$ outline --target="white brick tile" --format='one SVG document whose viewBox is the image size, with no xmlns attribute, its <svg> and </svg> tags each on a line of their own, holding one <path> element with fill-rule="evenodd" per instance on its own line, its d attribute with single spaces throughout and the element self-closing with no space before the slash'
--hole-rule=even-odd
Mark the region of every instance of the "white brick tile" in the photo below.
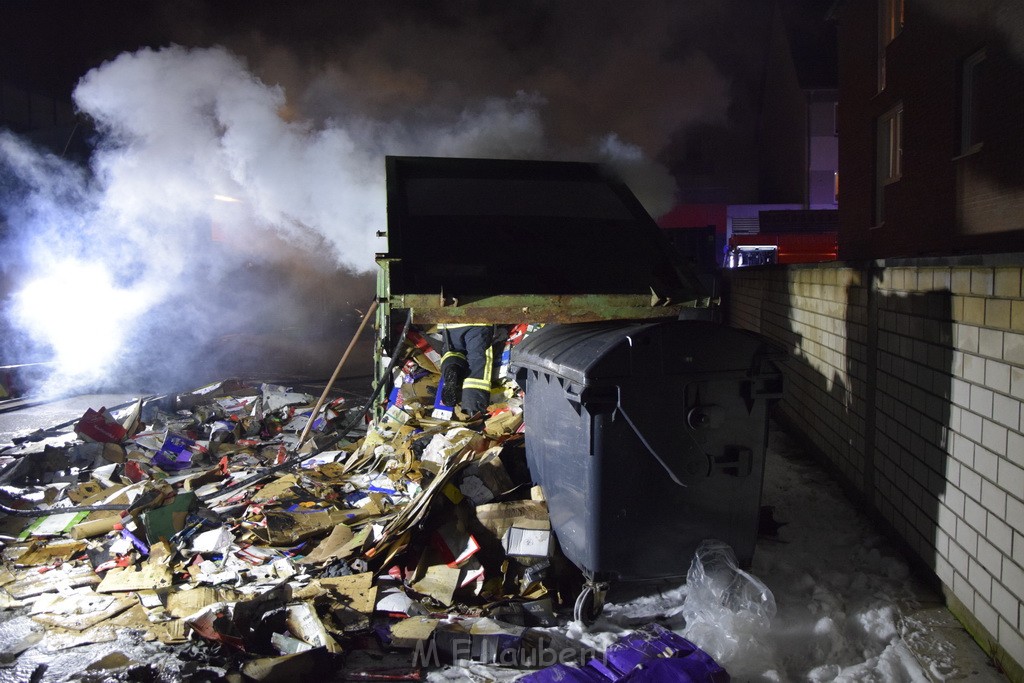
<svg viewBox="0 0 1024 683">
<path fill-rule="evenodd" d="M 981 500 L 981 477 L 970 468 L 965 467 L 961 469 L 961 481 L 960 488 L 966 495 L 977 500 Z"/>
<path fill-rule="evenodd" d="M 1024 535 L 1014 530 L 1013 552 L 1012 559 L 1019 564 L 1024 564 Z"/>
<path fill-rule="evenodd" d="M 928 349 L 927 360 L 927 366 L 936 371 L 948 375 L 950 362 L 950 355 L 947 348 L 936 344 L 930 344 Z"/>
<path fill-rule="evenodd" d="M 981 594 L 975 603 L 973 614 L 981 623 L 986 630 L 994 637 L 998 632 L 998 614 L 988 601 L 991 598 L 986 596 L 979 590 Z M 991 586 L 989 586 L 989 593 L 991 593 Z"/>
<path fill-rule="evenodd" d="M 1011 625 L 1001 621 L 998 636 L 999 643 L 1016 662 L 1024 662 L 1024 639 L 1017 625 Z"/>
<path fill-rule="evenodd" d="M 969 556 L 966 550 L 958 543 L 954 540 L 950 545 L 948 559 L 954 570 L 958 574 L 966 576 L 968 569 Z"/>
<path fill-rule="evenodd" d="M 1010 374 L 1011 366 L 1000 361 L 990 359 L 986 361 L 985 382 L 987 386 L 995 391 L 1005 393 L 1009 393 L 1010 389 Z"/>
<path fill-rule="evenodd" d="M 935 558 L 935 571 L 936 575 L 943 584 L 947 586 L 951 586 L 954 572 L 952 565 L 946 560 L 944 556 L 939 556 Z"/>
<path fill-rule="evenodd" d="M 971 390 L 971 396 L 969 408 L 973 412 L 986 418 L 992 418 L 993 396 L 993 391 L 978 385 L 972 385 Z"/>
<path fill-rule="evenodd" d="M 992 296 L 994 289 L 994 271 L 990 268 L 974 268 L 971 270 L 970 283 L 970 293 L 985 296 Z"/>
<path fill-rule="evenodd" d="M 1001 568 L 1001 572 L 998 577 L 1001 583 L 1009 590 L 1016 595 L 1020 596 L 1024 595 L 1024 572 L 1019 565 L 1007 558 L 1003 558 Z"/>
<path fill-rule="evenodd" d="M 940 447 L 933 445 L 929 445 L 925 451 L 925 460 L 932 473 L 937 479 L 922 483 L 928 485 L 929 489 L 933 491 L 938 491 L 945 487 L 945 482 L 941 473 L 945 473 L 945 464 L 948 459 Z M 939 436 L 944 438 L 944 434 Z M 940 434 L 937 430 L 935 433 Z"/>
<path fill-rule="evenodd" d="M 959 377 L 963 377 L 963 360 L 966 353 L 955 349 L 952 353 L 952 359 L 950 371 L 953 376 Z"/>
<path fill-rule="evenodd" d="M 913 354 L 912 358 L 918 363 L 923 365 L 928 363 L 930 344 L 920 339 L 915 339 L 913 343 Z"/>
<path fill-rule="evenodd" d="M 1004 333 L 1004 340 L 1003 359 L 1011 363 L 1018 365 L 1024 365 L 1024 335 L 1013 333 Z"/>
<path fill-rule="evenodd" d="M 1018 497 L 1009 496 L 1006 502 L 1007 508 L 1005 520 L 1010 526 L 1016 530 L 1024 529 L 1024 502 Z M 1019 549 L 1024 553 L 1024 545 Z"/>
<path fill-rule="evenodd" d="M 1001 267 L 994 270 L 994 295 L 999 297 L 1018 298 L 1021 293 L 1021 269 L 1018 267 Z"/>
<path fill-rule="evenodd" d="M 1008 434 L 1008 440 L 1006 456 L 1010 461 L 1020 466 L 1024 467 L 1024 435 L 1011 430 Z"/>
<path fill-rule="evenodd" d="M 972 353 L 977 353 L 979 349 L 979 329 L 977 326 L 960 323 L 956 323 L 954 329 L 955 347 L 960 350 Z"/>
<path fill-rule="evenodd" d="M 946 479 L 948 483 L 949 489 L 956 490 L 961 493 L 959 490 L 961 483 L 961 470 L 963 466 L 962 464 L 952 459 L 947 460 Z"/>
<path fill-rule="evenodd" d="M 995 482 L 998 477 L 998 464 L 1000 457 L 996 454 L 981 446 L 976 446 L 974 453 L 975 459 L 974 468 L 983 478 L 982 500 L 984 500 L 986 484 L 993 486 L 990 482 Z"/>
<path fill-rule="evenodd" d="M 998 572 L 1004 555 L 985 537 L 979 538 L 977 560 L 981 566 L 985 568 L 987 573 L 991 576 L 991 572 Z"/>
<path fill-rule="evenodd" d="M 948 536 L 955 536 L 956 524 L 958 518 L 958 514 L 954 505 L 958 506 L 962 511 L 963 501 L 963 494 L 960 494 L 960 500 L 951 502 L 947 499 L 945 504 L 940 504 L 937 509 L 937 527 L 942 530 L 942 533 Z M 1024 545 L 1021 550 L 1024 551 Z"/>
<path fill-rule="evenodd" d="M 1019 498 L 1024 498 L 1024 469 L 1015 465 L 1007 460 L 1000 460 L 998 467 L 998 484 L 1012 496 Z"/>
<path fill-rule="evenodd" d="M 992 602 L 996 610 L 1003 618 L 1006 622 L 1016 624 L 1019 616 L 1019 602 L 1018 598 L 1005 588 L 1002 584 L 997 581 L 992 583 Z"/>
<path fill-rule="evenodd" d="M 936 529 L 935 534 L 935 549 L 938 557 L 944 557 L 948 555 L 949 543 L 949 535 L 940 529 Z"/>
<path fill-rule="evenodd" d="M 951 291 L 956 294 L 966 294 L 971 292 L 971 269 L 967 268 L 953 268 L 951 275 Z"/>
<path fill-rule="evenodd" d="M 982 497 L 980 501 L 986 510 L 1001 518 L 1005 517 L 1007 495 L 1004 490 L 994 483 L 995 477 L 990 480 L 986 478 L 982 482 Z"/>
<path fill-rule="evenodd" d="M 965 436 L 977 443 L 982 443 L 983 417 L 966 410 L 961 412 L 960 432 Z"/>
<path fill-rule="evenodd" d="M 1020 425 L 1020 402 L 1018 399 L 994 393 L 992 418 L 997 422 L 1011 429 L 1018 430 Z"/>
<path fill-rule="evenodd" d="M 967 498 L 965 505 L 965 521 L 976 531 L 983 535 L 986 532 L 985 525 L 987 518 L 987 512 L 981 504 L 971 498 Z"/>
<path fill-rule="evenodd" d="M 1024 399 L 1024 368 L 1016 367 L 1011 367 L 1011 385 L 1010 392 L 1015 398 Z"/>
<path fill-rule="evenodd" d="M 958 520 L 955 537 L 957 542 L 968 554 L 972 556 L 976 555 L 977 551 L 978 534 L 976 530 L 963 520 Z"/>
<path fill-rule="evenodd" d="M 983 424 L 983 433 L 982 444 L 987 448 L 1001 455 L 1005 454 L 1008 434 L 1006 427 L 986 419 Z"/>
<path fill-rule="evenodd" d="M 1004 332 L 997 330 L 986 328 L 979 328 L 979 353 L 984 356 L 995 358 L 1003 358 L 1004 348 Z"/>
<path fill-rule="evenodd" d="M 962 374 L 963 378 L 975 384 L 984 384 L 984 376 L 985 372 L 984 359 L 978 356 L 971 354 L 963 354 L 963 367 Z"/>
<path fill-rule="evenodd" d="M 964 409 L 956 405 L 951 405 L 949 411 L 949 428 L 954 432 L 959 433 L 961 429 L 962 415 Z"/>
<path fill-rule="evenodd" d="M 1004 521 L 1003 516 L 990 513 L 987 520 L 987 538 L 1001 553 L 1008 556 L 1012 556 L 1013 538 L 1013 529 Z"/>
<path fill-rule="evenodd" d="M 968 610 L 973 610 L 975 601 L 976 592 L 967 581 L 966 577 L 958 570 L 954 572 L 953 583 L 951 587 L 954 594 Z"/>
</svg>

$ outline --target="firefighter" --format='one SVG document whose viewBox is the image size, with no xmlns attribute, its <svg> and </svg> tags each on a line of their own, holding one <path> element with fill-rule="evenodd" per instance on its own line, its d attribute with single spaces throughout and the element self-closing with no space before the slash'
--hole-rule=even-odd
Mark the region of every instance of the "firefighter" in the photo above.
<svg viewBox="0 0 1024 683">
<path fill-rule="evenodd" d="M 445 405 L 453 407 L 460 403 L 464 413 L 472 417 L 484 413 L 489 404 L 496 364 L 495 351 L 496 327 L 490 324 L 444 324 L 439 327 L 444 336 L 445 350 L 441 363 L 442 383 L 442 400 Z"/>
</svg>

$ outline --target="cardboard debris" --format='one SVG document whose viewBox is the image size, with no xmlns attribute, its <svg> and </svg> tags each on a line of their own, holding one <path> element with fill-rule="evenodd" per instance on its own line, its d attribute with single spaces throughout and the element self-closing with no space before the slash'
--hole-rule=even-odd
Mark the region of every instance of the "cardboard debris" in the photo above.
<svg viewBox="0 0 1024 683">
<path fill-rule="evenodd" d="M 288 605 L 286 622 L 289 632 L 302 641 L 314 648 L 324 648 L 329 652 L 340 652 L 340 648 L 336 642 L 328 633 L 313 608 L 307 603 Z"/>
<path fill-rule="evenodd" d="M 13 609 L 24 606 L 24 602 L 14 599 L 5 589 L 0 589 L 0 610 L 4 610 Z"/>
<path fill-rule="evenodd" d="M 45 625 L 80 631 L 105 621 L 135 606 L 136 600 L 129 597 L 105 596 L 89 591 L 69 595 L 57 594 L 48 594 L 33 603 L 30 613 L 35 621 Z"/>
<path fill-rule="evenodd" d="M 98 516 L 94 518 L 86 518 L 72 527 L 67 534 L 74 539 L 85 539 L 103 535 L 108 533 L 114 529 L 115 525 L 121 521 L 119 517 L 116 513 L 105 516 Z"/>
<path fill-rule="evenodd" d="M 33 542 L 15 561 L 15 566 L 26 567 L 52 564 L 65 561 L 82 552 L 86 546 L 84 542 L 60 540 L 48 543 Z"/>
<path fill-rule="evenodd" d="M 517 525 L 527 524 L 531 522 L 543 522 L 548 520 L 548 513 L 546 504 L 540 501 L 528 500 L 504 502 L 483 505 L 476 507 L 476 514 L 481 524 L 493 534 L 497 539 L 504 539 L 509 529 Z"/>
<path fill-rule="evenodd" d="M 344 523 L 347 519 L 345 513 L 335 508 L 305 512 L 295 512 L 275 511 L 266 513 L 265 527 L 253 529 L 252 534 L 262 541 L 273 546 L 284 546 L 294 544 L 317 535 L 323 534 L 336 525 Z"/>
<path fill-rule="evenodd" d="M 298 434 L 305 429 L 314 404 L 313 395 L 279 385 L 222 381 L 189 393 L 136 402 L 122 415 L 101 408 L 87 412 L 73 427 L 80 440 L 12 460 L 0 456 L 0 483 L 25 487 L 24 507 L 77 505 L 87 511 L 9 519 L 24 541 L 6 548 L 0 567 L 0 610 L 21 606 L 31 614 L 28 630 L 47 628 L 49 648 L 110 641 L 126 629 L 171 646 L 203 640 L 222 644 L 229 670 L 259 681 L 291 680 L 341 671 L 357 679 L 419 680 L 422 672 L 407 650 L 464 647 L 477 661 L 490 662 L 521 647 L 526 627 L 553 624 L 570 604 L 556 588 L 557 547 L 540 490 L 531 490 L 522 444 L 522 401 L 513 379 L 507 377 L 484 423 L 460 423 L 457 409 L 441 420 L 431 415 L 440 382 L 440 359 L 427 332 L 414 329 L 394 377 L 384 416 L 362 430 L 341 398 L 331 401 L 310 426 L 310 440 L 297 451 Z M 97 661 L 95 671 L 111 672 L 129 664 L 115 656 Z M 348 422 L 346 435 L 332 432 Z"/>
<path fill-rule="evenodd" d="M 454 594 L 460 584 L 461 569 L 454 567 L 450 567 L 446 565 L 434 565 L 426 568 L 423 576 L 412 585 L 413 589 L 419 593 L 430 596 L 442 605 L 449 606 L 453 603 Z"/>
<path fill-rule="evenodd" d="M 273 500 L 282 501 L 286 501 L 297 497 L 292 490 L 298 483 L 296 476 L 288 474 L 280 477 L 265 485 L 251 497 L 253 503 L 262 503 Z"/>
<path fill-rule="evenodd" d="M 166 612 L 173 617 L 180 619 L 194 615 L 209 605 L 220 602 L 233 602 L 239 600 L 239 595 L 233 590 L 224 588 L 205 586 L 200 586 L 187 590 L 179 590 L 168 592 L 165 596 Z"/>
<path fill-rule="evenodd" d="M 327 590 L 334 601 L 343 604 L 346 608 L 363 613 L 369 613 L 374 610 L 377 598 L 377 589 L 374 585 L 374 575 L 371 571 L 348 576 L 323 578 L 319 580 L 320 585 Z"/>
<path fill-rule="evenodd" d="M 320 648 L 298 653 L 276 657 L 259 658 L 246 662 L 242 669 L 242 673 L 250 679 L 264 683 L 289 683 L 293 681 L 307 680 L 317 672 L 325 673 L 341 668 L 339 664 L 333 662 L 336 655 L 329 654 L 325 648 Z"/>
<path fill-rule="evenodd" d="M 150 549 L 149 559 L 141 563 L 139 567 L 115 568 L 108 571 L 96 590 L 101 593 L 137 591 L 167 587 L 171 585 L 172 576 L 168 561 L 172 552 L 165 541 L 153 545 Z"/>
<path fill-rule="evenodd" d="M 468 465 L 463 472 L 459 490 L 476 505 L 481 505 L 489 503 L 497 499 L 511 490 L 514 485 L 500 458 L 502 447 L 496 447 L 488 450 L 480 456 L 478 460 Z"/>
<path fill-rule="evenodd" d="M 298 561 L 303 564 L 316 564 L 347 557 L 356 549 L 350 545 L 355 535 L 350 527 L 343 525 L 336 525 L 328 536 L 318 544 L 316 548 L 306 556 Z"/>
<path fill-rule="evenodd" d="M 16 581 L 6 586 L 5 590 L 16 600 L 22 600 L 47 593 L 54 592 L 64 589 L 99 584 L 100 579 L 89 565 L 77 566 L 66 564 L 59 568 L 42 573 L 36 570 L 26 570 L 19 573 Z"/>
<path fill-rule="evenodd" d="M 397 648 L 413 648 L 427 641 L 432 637 L 440 622 L 437 618 L 421 616 L 413 616 L 390 625 L 391 645 Z"/>
</svg>

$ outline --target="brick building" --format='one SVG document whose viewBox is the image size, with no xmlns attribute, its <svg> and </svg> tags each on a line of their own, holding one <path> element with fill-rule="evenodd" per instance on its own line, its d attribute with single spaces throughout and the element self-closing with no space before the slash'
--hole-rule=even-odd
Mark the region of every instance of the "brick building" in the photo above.
<svg viewBox="0 0 1024 683">
<path fill-rule="evenodd" d="M 1024 56 L 1024 13 L 1005 2 L 956 3 L 943 0 L 885 0 L 877 9 L 874 2 L 846 2 L 839 10 L 841 104 L 839 110 L 842 204 L 840 254 L 847 259 L 1024 251 Z"/>
<path fill-rule="evenodd" d="M 1024 300 L 1022 293 L 1024 220 L 1024 4 L 1007 0 L 846 0 L 835 7 L 839 45 L 839 149 L 840 263 L 729 270 L 728 322 L 761 332 L 789 349 L 786 396 L 779 406 L 779 419 L 806 438 L 847 484 L 850 492 L 896 536 L 941 589 L 950 608 L 1013 680 L 1024 680 Z"/>
</svg>

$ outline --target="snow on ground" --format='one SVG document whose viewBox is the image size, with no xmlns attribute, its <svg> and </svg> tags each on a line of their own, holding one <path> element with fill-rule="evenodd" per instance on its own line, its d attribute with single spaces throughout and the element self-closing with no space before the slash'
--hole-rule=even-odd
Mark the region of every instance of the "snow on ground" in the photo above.
<svg viewBox="0 0 1024 683">
<path fill-rule="evenodd" d="M 951 633 L 949 627 L 932 629 L 914 614 L 920 606 L 933 606 L 941 599 L 916 579 L 900 553 L 848 499 L 836 481 L 804 453 L 793 439 L 772 425 L 762 504 L 775 507 L 775 520 L 783 523 L 777 538 L 761 537 L 748 576 L 737 575 L 754 596 L 763 581 L 774 599 L 775 615 L 764 619 L 771 606 L 753 601 L 750 609 L 729 610 L 696 598 L 697 592 L 687 585 L 620 604 L 607 604 L 601 617 L 589 629 L 575 621 L 556 631 L 601 650 L 636 627 L 655 621 L 695 642 L 726 668 L 734 681 L 769 682 L 812 681 L 909 683 L 960 680 L 1006 680 L 985 664 L 982 651 L 969 641 L 966 654 L 964 632 L 956 633 L 956 644 L 943 640 Z M 430 680 L 513 680 L 524 673 L 478 665 L 432 672 Z M 927 647 L 908 648 L 907 642 L 927 642 Z"/>
</svg>

